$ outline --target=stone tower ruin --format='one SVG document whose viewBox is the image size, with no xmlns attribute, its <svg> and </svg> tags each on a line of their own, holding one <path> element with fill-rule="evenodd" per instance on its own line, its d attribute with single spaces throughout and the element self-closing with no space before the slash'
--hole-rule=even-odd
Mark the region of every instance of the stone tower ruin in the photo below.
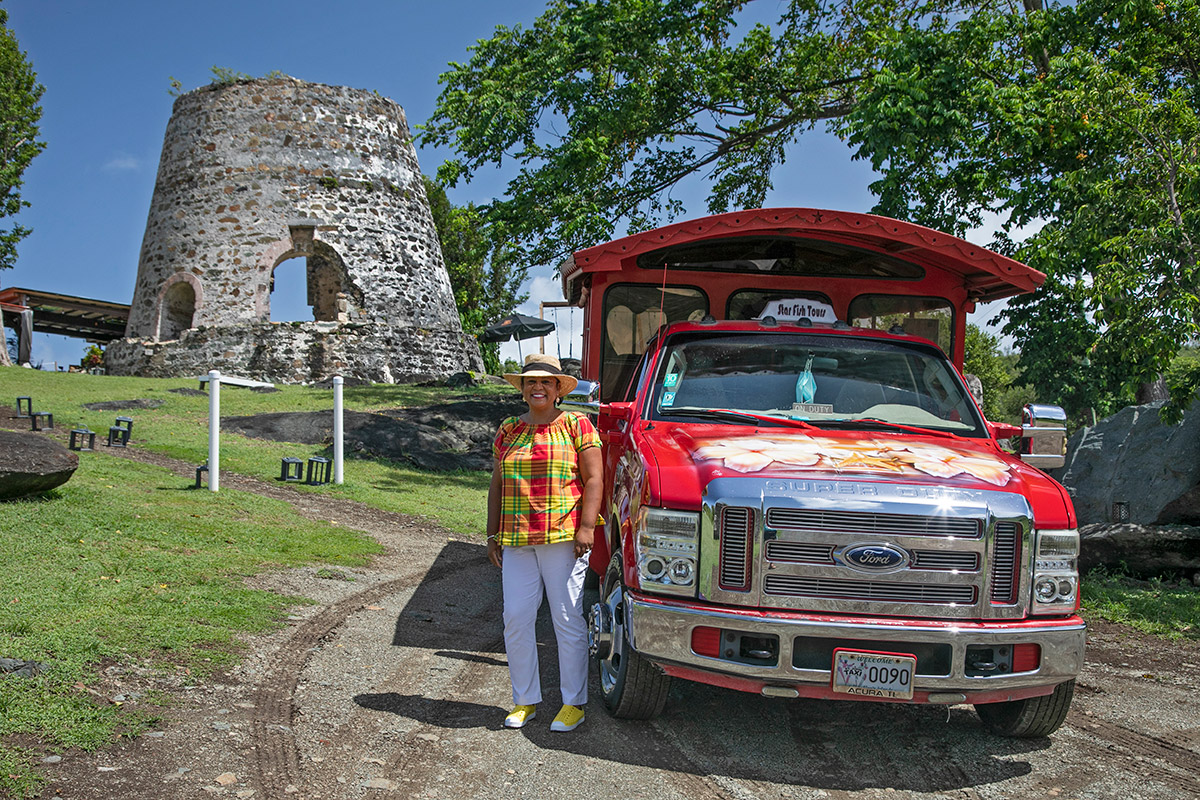
<svg viewBox="0 0 1200 800">
<path fill-rule="evenodd" d="M 178 98 L 168 125 L 141 252 L 126 338 L 109 344 L 105 362 L 110 373 L 173 378 L 217 369 L 236 376 L 288 383 L 318 381 L 335 374 L 375 382 L 414 381 L 483 367 L 476 342 L 462 332 L 403 109 L 375 92 L 309 83 L 282 77 L 203 87 Z M 298 256 L 306 259 L 307 300 L 315 318 L 309 322 L 270 323 L 270 300 L 276 266 Z"/>
</svg>

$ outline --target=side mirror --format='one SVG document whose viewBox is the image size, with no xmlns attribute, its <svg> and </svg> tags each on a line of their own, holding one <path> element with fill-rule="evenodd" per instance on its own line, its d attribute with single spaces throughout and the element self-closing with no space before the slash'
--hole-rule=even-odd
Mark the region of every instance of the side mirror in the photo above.
<svg viewBox="0 0 1200 800">
<path fill-rule="evenodd" d="M 580 380 L 574 390 L 562 399 L 560 406 L 563 410 L 594 415 L 599 411 L 599 404 L 600 383 Z"/>
<path fill-rule="evenodd" d="M 1067 435 L 1066 428 L 1066 415 L 1062 408 L 1056 406 L 1036 404 L 1028 404 L 1023 408 L 1019 456 L 1024 462 L 1041 469 L 1052 469 L 1062 467 L 1065 463 Z"/>
</svg>

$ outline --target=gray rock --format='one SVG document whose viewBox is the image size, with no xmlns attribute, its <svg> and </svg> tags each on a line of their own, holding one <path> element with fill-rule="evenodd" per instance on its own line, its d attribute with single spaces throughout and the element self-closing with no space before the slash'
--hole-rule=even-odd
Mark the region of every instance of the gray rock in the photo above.
<svg viewBox="0 0 1200 800">
<path fill-rule="evenodd" d="M 971 374 L 965 374 L 964 377 L 967 387 L 975 400 L 981 406 L 983 402 L 983 385 L 981 380 L 978 376 Z"/>
<path fill-rule="evenodd" d="M 166 402 L 161 399 L 133 399 L 135 400 L 109 401 L 84 404 L 85 409 L 96 411 L 117 410 L 153 409 L 161 406 Z"/>
<path fill-rule="evenodd" d="M 0 500 L 16 498 L 48 491 L 67 482 L 78 466 L 78 456 L 56 441 L 39 434 L 0 431 Z"/>
<path fill-rule="evenodd" d="M 1163 425 L 1157 416 L 1162 403 L 1128 407 L 1092 427 L 1077 431 L 1069 440 L 1066 465 L 1056 475 L 1070 493 L 1081 525 L 1123 521 L 1139 525 L 1200 523 L 1200 402 L 1194 402 L 1178 426 Z M 1113 503 L 1127 503 L 1128 519 L 1113 520 Z"/>
<path fill-rule="evenodd" d="M 363 456 L 404 460 L 424 469 L 444 471 L 463 470 L 489 470 L 491 466 L 491 443 L 499 424 L 504 418 L 524 412 L 526 405 L 515 398 L 510 401 L 472 400 L 414 409 L 392 409 L 377 413 L 345 412 L 345 451 Z M 223 419 L 222 429 L 257 438 L 309 444 L 331 443 L 333 421 L 331 412 L 285 412 Z"/>
<path fill-rule="evenodd" d="M 43 673 L 49 669 L 49 665 L 41 662 L 9 658 L 0 658 L 0 674 L 10 674 L 19 677 L 31 677 Z"/>
<path fill-rule="evenodd" d="M 457 372 L 448 377 L 445 382 L 445 386 L 453 388 L 472 388 L 478 385 L 477 382 L 469 372 Z"/>
<path fill-rule="evenodd" d="M 1150 577 L 1171 573 L 1193 574 L 1200 569 L 1200 528 L 1189 526 L 1145 526 L 1133 524 L 1103 524 L 1086 526 L 1080 530 L 1081 539 L 1080 570 L 1085 573 L 1097 567 L 1107 567 L 1141 577 Z"/>
</svg>

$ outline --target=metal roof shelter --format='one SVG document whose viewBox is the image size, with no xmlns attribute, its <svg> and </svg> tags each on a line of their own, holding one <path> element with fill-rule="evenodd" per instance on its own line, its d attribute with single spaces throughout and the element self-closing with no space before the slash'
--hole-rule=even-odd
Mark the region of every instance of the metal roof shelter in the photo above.
<svg viewBox="0 0 1200 800">
<path fill-rule="evenodd" d="M 124 337 L 131 305 L 14 287 L 0 289 L 0 308 L 5 312 L 3 325 L 19 330 L 19 311 L 32 310 L 32 332 L 62 335 L 98 342 L 107 342 Z"/>
</svg>

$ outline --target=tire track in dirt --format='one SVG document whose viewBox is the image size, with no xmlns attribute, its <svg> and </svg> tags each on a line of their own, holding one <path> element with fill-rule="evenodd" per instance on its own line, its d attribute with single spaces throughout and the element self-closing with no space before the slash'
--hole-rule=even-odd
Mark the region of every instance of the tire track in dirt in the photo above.
<svg viewBox="0 0 1200 800">
<path fill-rule="evenodd" d="M 300 675 L 314 647 L 331 636 L 355 612 L 419 582 L 427 583 L 447 578 L 476 565 L 468 563 L 448 564 L 429 570 L 418 569 L 350 596 L 329 606 L 302 624 L 281 648 L 272 668 L 263 678 L 255 697 L 255 711 L 251 729 L 257 785 L 267 800 L 282 800 L 289 785 L 302 787 L 298 750 L 292 730 L 295 711 L 294 698 Z"/>
<path fill-rule="evenodd" d="M 373 751 L 369 739 L 372 734 L 370 727 L 361 723 L 376 712 L 360 709 L 337 730 L 337 742 L 341 747 L 338 757 L 324 757 L 303 768 L 322 775 L 315 783 L 329 785 L 339 776 L 352 773 L 362 760 L 361 753 Z M 417 728 L 407 731 L 402 741 L 389 744 L 394 753 L 389 759 L 379 762 L 385 775 L 403 774 L 411 780 L 428 772 L 428 763 L 423 771 L 421 761 L 409 761 L 429 747 L 422 737 L 438 728 L 433 724 L 417 721 Z M 489 664 L 464 659 L 455 661 L 455 676 L 443 693 L 453 697 L 463 697 L 471 694 L 470 689 L 487 681 L 485 671 Z M 459 575 L 465 570 L 478 567 L 485 560 L 481 557 L 475 561 L 462 563 L 451 569 L 435 567 L 423 573 L 424 578 L 419 581 L 423 590 L 430 590 L 433 584 Z M 479 606 L 454 623 L 455 630 L 474 631 L 485 629 L 495 610 L 487 606 Z M 390 672 L 375 688 L 383 694 L 391 687 L 413 685 L 415 681 L 407 661 L 402 659 L 400 666 Z M 446 631 L 439 630 L 424 639 L 418 638 L 403 643 L 403 647 L 435 650 L 445 641 Z M 472 649 L 462 651 L 475 656 L 504 649 L 502 637 L 482 642 L 473 642 Z M 397 592 L 412 587 L 411 581 L 407 585 L 397 586 L 395 581 L 388 584 Z M 298 678 L 308 665 L 302 663 L 296 670 Z M 326 639 L 333 639 L 333 630 Z M 406 755 L 405 750 L 415 751 Z"/>
<path fill-rule="evenodd" d="M 1100 744 L 1092 746 L 1097 750 L 1102 751 L 1108 759 L 1119 758 L 1130 773 L 1158 781 L 1191 796 L 1200 796 L 1200 754 L 1158 737 L 1142 733 L 1117 724 L 1086 715 L 1078 711 L 1070 711 L 1066 723 L 1086 736 L 1098 739 Z M 1178 772 L 1158 765 L 1154 762 L 1165 762 L 1183 772 Z"/>
<path fill-rule="evenodd" d="M 293 728 L 296 710 L 294 698 L 300 675 L 314 648 L 332 636 L 354 612 L 419 583 L 432 584 L 475 566 L 471 561 L 454 564 L 439 563 L 428 569 L 419 568 L 351 595 L 328 606 L 301 624 L 279 649 L 270 669 L 264 674 L 253 696 L 254 710 L 250 721 L 251 759 L 254 786 L 265 800 L 282 800 L 303 787 L 303 776 Z M 350 500 L 309 492 L 235 473 L 222 473 L 222 486 L 287 501 L 302 516 L 324 521 L 338 516 L 358 520 L 365 510 L 378 525 L 411 526 L 416 520 L 422 528 L 430 523 L 399 514 L 378 510 Z M 131 447 L 114 450 L 105 454 L 163 467 L 183 477 L 193 477 L 195 468 L 189 462 Z M 345 526 L 371 533 L 368 526 L 346 521 Z"/>
</svg>

